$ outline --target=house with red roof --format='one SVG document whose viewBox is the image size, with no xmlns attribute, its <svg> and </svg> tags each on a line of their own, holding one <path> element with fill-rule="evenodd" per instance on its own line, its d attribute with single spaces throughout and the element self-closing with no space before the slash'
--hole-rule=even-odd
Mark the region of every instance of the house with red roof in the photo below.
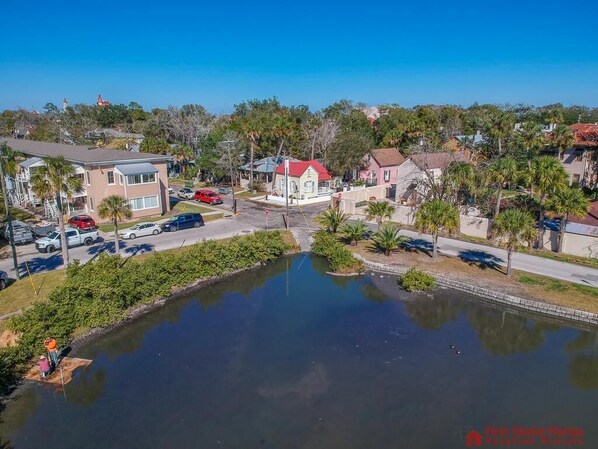
<svg viewBox="0 0 598 449">
<path fill-rule="evenodd" d="M 582 186 L 588 187 L 592 187 L 596 186 L 598 179 L 597 163 L 598 155 L 598 124 L 575 124 L 570 126 L 575 138 L 575 142 L 572 147 L 564 150 L 561 155 L 561 159 L 565 169 L 568 173 L 570 177 L 570 184 L 577 183 Z"/>
<path fill-rule="evenodd" d="M 287 181 L 289 198 L 304 199 L 314 198 L 332 194 L 331 186 L 332 178 L 327 169 L 316 160 L 309 160 L 307 161 L 288 161 L 288 180 L 285 176 L 285 162 L 281 163 L 275 170 L 275 188 L 272 194 L 284 197 L 287 191 Z"/>
</svg>

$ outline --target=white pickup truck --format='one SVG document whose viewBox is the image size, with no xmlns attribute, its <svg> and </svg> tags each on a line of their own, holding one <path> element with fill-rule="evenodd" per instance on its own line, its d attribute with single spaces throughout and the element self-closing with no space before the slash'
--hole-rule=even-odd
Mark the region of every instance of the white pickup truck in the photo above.
<svg viewBox="0 0 598 449">
<path fill-rule="evenodd" d="M 65 231 L 67 241 L 67 245 L 69 248 L 83 245 L 89 246 L 98 240 L 98 230 L 80 230 L 76 228 L 67 227 Z M 61 244 L 60 231 L 57 230 L 50 233 L 45 237 L 35 241 L 35 246 L 38 251 L 43 253 L 50 252 L 50 253 L 55 251 L 61 249 Z"/>
</svg>

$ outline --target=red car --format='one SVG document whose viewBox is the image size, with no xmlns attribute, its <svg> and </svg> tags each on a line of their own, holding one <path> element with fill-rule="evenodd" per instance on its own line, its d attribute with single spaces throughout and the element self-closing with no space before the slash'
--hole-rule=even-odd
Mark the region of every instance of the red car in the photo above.
<svg viewBox="0 0 598 449">
<path fill-rule="evenodd" d="M 217 204 L 222 204 L 223 202 L 222 198 L 214 192 L 210 190 L 205 189 L 203 190 L 198 190 L 195 192 L 194 199 L 201 202 L 207 203 L 212 205 Z"/>
<path fill-rule="evenodd" d="M 92 217 L 85 215 L 77 215 L 70 218 L 68 222 L 69 226 L 76 228 L 85 230 L 86 229 L 94 229 L 96 226 L 96 224 Z"/>
</svg>

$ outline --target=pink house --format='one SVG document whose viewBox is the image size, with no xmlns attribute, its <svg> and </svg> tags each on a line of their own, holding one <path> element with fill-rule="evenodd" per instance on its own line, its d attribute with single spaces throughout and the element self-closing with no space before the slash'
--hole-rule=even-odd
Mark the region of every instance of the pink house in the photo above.
<svg viewBox="0 0 598 449">
<path fill-rule="evenodd" d="M 368 186 L 397 184 L 397 178 L 398 168 L 405 160 L 397 148 L 384 148 L 382 149 L 372 149 L 366 157 L 367 168 L 360 172 L 360 179 L 366 182 Z"/>
</svg>

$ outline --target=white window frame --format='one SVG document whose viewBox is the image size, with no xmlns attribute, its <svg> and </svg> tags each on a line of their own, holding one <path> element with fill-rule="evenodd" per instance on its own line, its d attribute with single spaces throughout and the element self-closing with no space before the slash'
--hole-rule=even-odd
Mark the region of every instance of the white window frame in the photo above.
<svg viewBox="0 0 598 449">
<path fill-rule="evenodd" d="M 116 180 L 114 171 L 112 170 L 108 170 L 107 173 L 107 177 L 108 185 L 114 185 L 116 184 Z M 110 182 L 110 173 L 112 176 L 112 182 Z"/>
<path fill-rule="evenodd" d="M 89 187 L 91 185 L 91 181 L 90 172 L 89 170 L 86 170 L 86 182 Z"/>
<path fill-rule="evenodd" d="M 312 181 L 305 181 L 304 184 L 304 192 L 307 193 L 314 193 L 314 182 Z"/>
<path fill-rule="evenodd" d="M 146 210 L 149 209 L 158 208 L 160 207 L 157 195 L 149 195 L 147 196 L 131 198 L 129 199 L 129 203 L 132 211 Z M 140 208 L 136 208 L 133 202 L 138 200 L 142 200 L 144 206 Z M 153 205 L 149 206 L 148 207 L 146 201 L 149 199 L 155 199 L 155 206 Z"/>
<path fill-rule="evenodd" d="M 389 182 L 391 177 L 391 171 L 390 169 L 388 170 L 384 170 L 383 174 L 383 178 L 385 182 Z"/>
<path fill-rule="evenodd" d="M 138 173 L 140 174 L 127 175 L 126 179 L 127 181 L 127 185 L 136 185 L 149 184 L 153 184 L 157 183 L 157 178 L 158 178 L 156 173 Z M 141 178 L 141 182 L 137 183 L 131 183 L 130 181 L 130 177 L 140 176 Z M 144 181 L 142 177 L 147 176 L 151 175 L 155 178 L 154 179 L 153 181 Z"/>
<path fill-rule="evenodd" d="M 119 185 L 124 185 L 124 176 L 123 174 L 119 174 Z"/>
<path fill-rule="evenodd" d="M 89 203 L 89 207 L 91 211 L 94 211 L 93 203 L 93 199 L 92 197 L 88 197 Z"/>
</svg>

